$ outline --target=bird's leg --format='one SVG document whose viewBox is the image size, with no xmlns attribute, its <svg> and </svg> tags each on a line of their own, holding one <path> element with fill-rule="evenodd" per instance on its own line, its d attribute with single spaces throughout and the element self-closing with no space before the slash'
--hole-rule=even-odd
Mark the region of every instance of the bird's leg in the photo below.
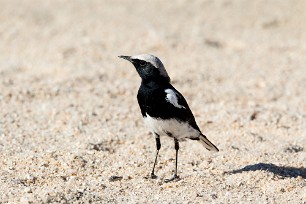
<svg viewBox="0 0 306 204">
<path fill-rule="evenodd" d="M 174 137 L 174 141 L 176 153 L 175 169 L 175 171 L 174 175 L 170 178 L 165 180 L 165 182 L 169 182 L 175 180 L 176 178 L 180 178 L 179 177 L 177 174 L 177 166 L 178 158 L 179 144 L 178 140 L 175 138 Z"/>
<path fill-rule="evenodd" d="M 156 134 L 156 147 L 157 149 L 154 163 L 153 168 L 151 173 L 151 177 L 152 179 L 156 179 L 157 177 L 154 173 L 155 165 L 156 165 L 159 152 L 160 148 L 161 148 L 160 137 L 160 136 Z"/>
</svg>

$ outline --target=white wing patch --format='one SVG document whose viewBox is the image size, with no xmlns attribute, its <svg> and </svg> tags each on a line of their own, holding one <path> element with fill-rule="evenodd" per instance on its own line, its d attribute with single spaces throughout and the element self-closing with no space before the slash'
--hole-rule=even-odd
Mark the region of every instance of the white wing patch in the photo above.
<svg viewBox="0 0 306 204">
<path fill-rule="evenodd" d="M 166 101 L 170 103 L 176 107 L 178 108 L 182 108 L 186 109 L 187 108 L 179 104 L 178 103 L 178 99 L 176 93 L 171 89 L 167 89 L 166 88 L 165 93 L 167 93 L 166 97 Z"/>
</svg>

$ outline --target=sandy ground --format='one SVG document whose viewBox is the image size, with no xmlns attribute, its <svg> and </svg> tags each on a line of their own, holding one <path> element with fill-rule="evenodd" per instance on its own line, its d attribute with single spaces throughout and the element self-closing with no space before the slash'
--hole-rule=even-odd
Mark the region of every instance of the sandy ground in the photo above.
<svg viewBox="0 0 306 204">
<path fill-rule="evenodd" d="M 306 1 L 249 0 L 191 1 L 113 1 L 84 0 L 70 1 L 0 0 L 0 166 L 0 203 L 107 203 L 290 203 L 306 203 Z M 217 153 L 208 152 L 198 143 L 192 140 L 181 144 L 179 159 L 179 170 L 180 180 L 170 183 L 163 182 L 173 173 L 175 153 L 172 140 L 166 137 L 162 138 L 162 145 L 157 170 L 158 180 L 146 179 L 151 169 L 155 153 L 155 141 L 144 126 L 136 99 L 136 95 L 140 80 L 135 69 L 127 62 L 116 57 L 121 54 L 130 55 L 149 52 L 160 57 L 164 63 L 175 87 L 185 96 L 202 130 L 221 151 Z M 112 180 L 112 175 L 120 178 Z"/>
</svg>

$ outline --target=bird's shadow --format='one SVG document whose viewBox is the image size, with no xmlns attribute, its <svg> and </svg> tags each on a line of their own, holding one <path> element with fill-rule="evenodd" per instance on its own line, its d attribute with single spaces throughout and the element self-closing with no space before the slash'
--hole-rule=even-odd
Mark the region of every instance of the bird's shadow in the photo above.
<svg viewBox="0 0 306 204">
<path fill-rule="evenodd" d="M 299 176 L 305 179 L 306 179 L 306 168 L 303 167 L 299 168 L 287 166 L 278 166 L 274 164 L 270 163 L 257 163 L 259 164 L 248 165 L 240 169 L 235 170 L 227 172 L 226 173 L 230 174 L 234 174 L 250 171 L 267 171 L 284 178 L 288 177 L 295 178 Z"/>
</svg>

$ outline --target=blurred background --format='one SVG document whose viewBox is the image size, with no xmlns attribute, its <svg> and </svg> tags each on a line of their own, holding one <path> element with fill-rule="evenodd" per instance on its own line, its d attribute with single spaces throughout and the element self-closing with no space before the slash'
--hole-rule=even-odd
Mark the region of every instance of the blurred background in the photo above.
<svg viewBox="0 0 306 204">
<path fill-rule="evenodd" d="M 152 202 L 167 201 L 167 194 L 185 192 L 183 183 L 177 184 L 176 191 L 166 191 L 161 200 L 152 197 L 141 189 L 149 189 L 158 194 L 154 183 L 144 187 L 142 178 L 147 173 L 155 147 L 154 140 L 143 125 L 136 98 L 140 79 L 132 66 L 116 56 L 150 53 L 159 57 L 163 62 L 175 86 L 187 99 L 203 132 L 223 151 L 215 155 L 205 153 L 200 145 L 191 142 L 183 143 L 180 164 L 185 174 L 181 175 L 193 191 L 187 195 L 200 202 L 211 202 L 218 197 L 220 202 L 241 202 L 240 198 L 261 202 L 270 199 L 281 202 L 285 199 L 298 203 L 306 198 L 301 189 L 305 185 L 306 111 L 306 0 L 258 0 L 254 1 L 242 0 L 201 0 L 153 1 L 135 0 L 131 1 L 117 0 L 56 0 L 42 1 L 0 0 L 0 150 L 3 169 L 1 174 L 2 201 L 59 201 L 60 197 L 57 193 L 66 192 L 74 202 L 82 186 L 87 186 L 91 191 L 82 190 L 84 202 L 93 199 L 91 192 L 105 201 L 131 200 L 142 202 L 140 195 Z M 260 163 L 274 163 L 268 171 L 282 172 L 289 169 L 278 169 L 287 166 L 297 169 L 293 175 L 284 181 L 276 180 L 274 186 L 284 186 L 284 191 L 279 187 L 272 189 L 262 189 L 271 182 L 269 175 L 262 174 L 263 181 L 259 182 L 258 175 L 248 178 L 256 183 L 247 190 L 232 181 L 243 180 L 239 174 L 232 175 L 224 182 L 222 172 L 236 170 L 247 165 L 256 165 Z M 173 143 L 165 138 L 160 175 L 167 175 L 172 166 Z M 109 184 L 108 178 L 114 173 L 135 177 L 131 182 L 127 177 L 123 185 L 136 191 L 135 197 L 117 190 L 123 187 Z M 234 196 L 229 198 L 227 192 L 231 187 L 220 188 L 220 182 L 232 186 Z M 207 180 L 213 171 L 216 181 L 198 184 L 198 180 Z M 189 169 L 204 169 L 211 168 L 207 173 L 199 174 Z M 194 194 L 195 188 L 202 185 L 207 189 Z M 70 185 L 66 183 L 72 175 L 76 178 Z M 95 169 L 84 169 L 89 162 Z M 298 183 L 292 190 L 287 191 L 294 182 Z M 289 178 L 301 178 L 301 181 L 293 181 Z M 64 182 L 60 176 L 65 176 Z M 70 193 L 65 191 L 72 188 Z"/>
</svg>

